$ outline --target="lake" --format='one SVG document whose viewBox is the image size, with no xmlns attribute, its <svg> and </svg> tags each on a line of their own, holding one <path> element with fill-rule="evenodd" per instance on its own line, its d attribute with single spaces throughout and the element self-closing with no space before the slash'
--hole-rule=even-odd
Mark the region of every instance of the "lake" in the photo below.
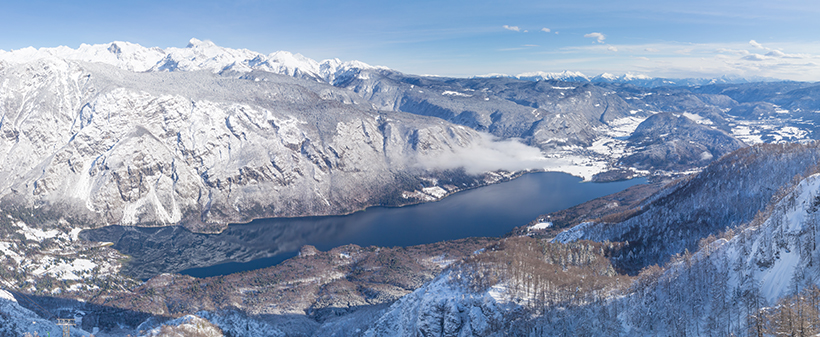
<svg viewBox="0 0 820 337">
<path fill-rule="evenodd" d="M 603 183 L 590 183 L 564 173 L 550 172 L 529 173 L 510 181 L 456 193 L 437 202 L 401 207 L 373 207 L 349 215 L 337 216 L 259 219 L 246 224 L 231 225 L 221 234 L 197 234 L 180 227 L 146 228 L 115 226 L 83 231 L 80 236 L 87 240 L 113 242 L 113 248 L 132 257 L 124 269 L 126 274 L 145 279 L 163 272 L 175 272 L 198 277 L 221 275 L 271 266 L 296 255 L 302 245 L 312 245 L 323 251 L 346 244 L 356 244 L 362 246 L 408 246 L 469 237 L 500 236 L 533 220 L 539 215 L 563 209 L 646 182 L 645 178 Z"/>
</svg>

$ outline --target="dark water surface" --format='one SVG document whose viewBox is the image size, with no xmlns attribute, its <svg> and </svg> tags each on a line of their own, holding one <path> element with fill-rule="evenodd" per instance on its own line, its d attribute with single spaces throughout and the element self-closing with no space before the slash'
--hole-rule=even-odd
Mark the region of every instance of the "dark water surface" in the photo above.
<svg viewBox="0 0 820 337">
<path fill-rule="evenodd" d="M 581 179 L 564 173 L 543 172 L 527 174 L 511 181 L 457 193 L 437 202 L 396 208 L 376 207 L 344 216 L 259 219 L 247 224 L 231 225 L 221 234 L 196 234 L 180 227 L 144 228 L 113 226 L 81 232 L 82 237 L 87 240 L 114 242 L 114 248 L 132 257 L 124 272 L 144 279 L 163 272 L 178 272 L 198 277 L 221 275 L 271 266 L 295 255 L 301 246 L 308 244 L 324 250 L 347 244 L 356 244 L 362 246 L 407 246 L 468 237 L 501 236 L 513 228 L 527 223 L 539 215 L 563 209 L 646 182 L 645 178 L 606 183 L 581 183 Z"/>
</svg>

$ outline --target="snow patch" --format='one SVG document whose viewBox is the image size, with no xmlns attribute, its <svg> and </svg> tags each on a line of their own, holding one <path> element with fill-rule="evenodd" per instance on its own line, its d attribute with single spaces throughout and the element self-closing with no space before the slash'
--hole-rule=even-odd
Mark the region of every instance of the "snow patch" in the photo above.
<svg viewBox="0 0 820 337">
<path fill-rule="evenodd" d="M 0 289 L 0 299 L 3 299 L 11 301 L 16 303 L 17 301 L 12 294 L 2 289 Z"/>
<path fill-rule="evenodd" d="M 585 234 L 585 229 L 595 224 L 592 222 L 583 222 L 560 233 L 551 241 L 554 243 L 567 243 L 575 241 L 581 238 Z"/>
<path fill-rule="evenodd" d="M 756 144 L 763 143 L 763 141 L 760 134 L 752 134 L 754 133 L 751 128 L 747 125 L 737 125 L 731 129 L 731 133 L 737 138 L 747 144 L 751 145 Z"/>
<path fill-rule="evenodd" d="M 419 190 L 412 191 L 404 191 L 401 196 L 405 199 L 418 199 L 424 201 L 436 201 L 446 196 L 449 192 L 445 189 L 441 187 L 437 186 L 423 188 L 420 192 Z"/>
<path fill-rule="evenodd" d="M 775 303 L 777 299 L 783 295 L 787 294 L 792 277 L 800 259 L 799 253 L 794 250 L 786 252 L 781 252 L 780 257 L 771 268 L 764 271 L 760 277 L 760 284 L 761 294 L 771 303 Z"/>
<path fill-rule="evenodd" d="M 422 191 L 426 194 L 430 195 L 438 199 L 442 198 L 447 195 L 448 191 L 439 186 L 435 186 L 433 187 L 427 187 L 422 189 Z"/>
<path fill-rule="evenodd" d="M 27 240 L 32 240 L 40 242 L 46 239 L 53 238 L 57 237 L 61 232 L 57 230 L 52 230 L 44 231 L 40 229 L 36 228 L 28 227 L 23 221 L 18 221 L 15 225 L 21 228 L 20 232 L 25 236 Z"/>
<path fill-rule="evenodd" d="M 18 265 L 23 259 L 23 257 L 16 253 L 16 251 L 12 249 L 12 247 L 13 243 L 0 241 L 0 252 L 4 255 L 12 258 Z"/>
<path fill-rule="evenodd" d="M 472 95 L 462 93 L 454 91 L 445 91 L 441 93 L 443 94 L 442 95 L 458 96 L 465 97 L 472 97 Z"/>
<path fill-rule="evenodd" d="M 685 112 L 682 115 L 689 119 L 697 123 L 698 124 L 709 125 L 713 125 L 714 123 L 710 120 L 699 115 L 691 113 Z"/>
<path fill-rule="evenodd" d="M 808 132 L 799 128 L 791 126 L 785 126 L 773 132 L 778 136 L 782 138 L 775 137 L 778 141 L 782 139 L 802 139 L 808 137 Z"/>
<path fill-rule="evenodd" d="M 32 274 L 40 276 L 46 274 L 50 275 L 61 280 L 80 280 L 83 278 L 77 274 L 89 274 L 97 265 L 97 264 L 87 259 L 76 259 L 69 263 L 69 262 L 62 261 L 58 263 L 54 263 L 55 259 L 50 257 L 43 257 L 39 262 L 38 268 L 32 271 Z"/>
<path fill-rule="evenodd" d="M 529 227 L 528 230 L 528 231 L 535 230 L 539 230 L 548 228 L 552 227 L 553 223 L 551 222 L 541 222 Z"/>
<path fill-rule="evenodd" d="M 501 303 L 508 303 L 512 301 L 508 285 L 506 282 L 500 282 L 492 286 L 487 292 L 489 296 L 493 298 L 496 302 Z"/>
<path fill-rule="evenodd" d="M 700 154 L 700 159 L 704 161 L 712 159 L 714 157 L 709 151 L 705 151 Z"/>
<path fill-rule="evenodd" d="M 80 228 L 73 228 L 69 233 L 69 236 L 73 242 L 79 240 L 79 233 L 84 229 Z"/>
<path fill-rule="evenodd" d="M 627 137 L 633 133 L 642 122 L 646 120 L 646 118 L 630 116 L 613 120 L 609 122 L 609 128 L 604 130 L 609 136 L 614 137 Z"/>
</svg>

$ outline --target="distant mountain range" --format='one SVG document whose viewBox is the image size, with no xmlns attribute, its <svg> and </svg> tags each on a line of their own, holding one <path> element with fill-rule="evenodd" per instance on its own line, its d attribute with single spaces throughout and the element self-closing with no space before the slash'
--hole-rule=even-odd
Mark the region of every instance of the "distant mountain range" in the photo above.
<svg viewBox="0 0 820 337">
<path fill-rule="evenodd" d="M 231 49 L 218 46 L 212 42 L 192 38 L 185 48 L 171 48 L 145 47 L 129 42 L 118 41 L 107 44 L 88 45 L 83 43 L 77 50 L 62 46 L 54 48 L 36 48 L 30 47 L 12 51 L 0 51 L 0 62 L 23 63 L 42 58 L 53 57 L 72 60 L 110 64 L 125 70 L 140 72 L 209 70 L 213 72 L 234 71 L 246 72 L 256 70 L 288 75 L 295 77 L 320 79 L 328 83 L 335 84 L 353 69 L 377 69 L 390 70 L 386 67 L 374 66 L 358 61 L 343 62 L 338 59 L 330 59 L 319 61 L 285 51 L 278 51 L 267 55 L 245 49 Z M 755 77 L 723 76 L 715 78 L 656 78 L 641 74 L 624 74 L 619 76 L 608 73 L 604 73 L 591 77 L 580 72 L 567 70 L 560 72 L 527 72 L 516 75 L 498 74 L 479 75 L 474 78 L 514 78 L 531 81 L 555 80 L 564 82 L 595 83 L 615 83 L 630 84 L 643 87 L 674 86 L 685 86 L 782 81 L 774 78 L 764 77 Z"/>
<path fill-rule="evenodd" d="M 231 49 L 218 46 L 210 41 L 203 41 L 193 38 L 184 49 L 172 47 L 165 49 L 144 47 L 134 43 L 118 41 L 109 44 L 83 45 L 76 49 L 63 46 L 54 48 L 44 48 L 36 49 L 32 47 L 11 51 L 0 51 L 0 62 L 15 64 L 50 58 L 97 63 L 112 65 L 121 69 L 136 72 L 210 71 L 215 73 L 232 71 L 245 72 L 256 70 L 291 76 L 299 78 L 318 79 L 332 83 L 352 69 L 387 69 L 382 67 L 374 67 L 358 61 L 343 62 L 337 59 L 331 59 L 318 62 L 300 55 L 284 51 L 279 51 L 266 55 L 245 49 Z"/>
<path fill-rule="evenodd" d="M 610 83 L 629 84 L 648 88 L 666 86 L 695 86 L 721 84 L 732 84 L 762 82 L 777 82 L 782 80 L 766 77 L 757 77 L 747 78 L 736 76 L 723 76 L 715 78 L 656 78 L 641 74 L 632 74 L 628 73 L 619 76 L 608 73 L 604 73 L 591 77 L 579 72 L 566 70 L 561 72 L 544 72 L 542 71 L 522 73 L 517 75 L 497 74 L 491 74 L 475 76 L 477 78 L 513 78 L 531 81 L 546 81 L 553 80 L 567 82 L 590 83 Z"/>
</svg>

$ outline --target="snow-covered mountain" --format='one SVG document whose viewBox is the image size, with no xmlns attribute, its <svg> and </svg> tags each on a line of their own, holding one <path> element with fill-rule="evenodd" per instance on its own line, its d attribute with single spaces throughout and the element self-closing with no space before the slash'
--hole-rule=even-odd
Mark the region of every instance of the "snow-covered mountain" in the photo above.
<svg viewBox="0 0 820 337">
<path fill-rule="evenodd" d="M 342 62 L 336 58 L 318 62 L 298 54 L 283 51 L 279 51 L 266 55 L 245 49 L 232 49 L 219 46 L 210 41 L 204 41 L 192 38 L 185 48 L 170 47 L 165 49 L 144 47 L 133 43 L 118 41 L 109 44 L 83 45 L 76 49 L 63 46 L 52 48 L 42 48 L 36 49 L 32 47 L 10 51 L 0 51 L 0 61 L 9 64 L 21 64 L 48 58 L 107 64 L 125 70 L 136 72 L 206 71 L 217 73 L 226 71 L 247 72 L 256 70 L 302 78 L 322 80 L 331 83 L 353 69 L 380 69 L 384 67 L 374 67 L 358 61 Z"/>
<path fill-rule="evenodd" d="M 515 77 L 519 79 L 526 80 L 535 81 L 554 80 L 566 82 L 590 82 L 590 78 L 580 72 L 575 72 L 566 70 L 559 73 L 552 73 L 539 71 L 537 72 L 529 72 L 516 75 Z"/>
<path fill-rule="evenodd" d="M 712 78 L 667 78 L 653 77 L 643 74 L 626 73 L 621 75 L 617 75 L 609 73 L 603 73 L 591 77 L 586 75 L 581 72 L 565 70 L 561 72 L 547 72 L 541 71 L 531 72 L 527 72 L 515 75 L 511 75 L 500 73 L 492 73 L 473 77 L 476 78 L 513 78 L 530 81 L 554 81 L 588 83 L 599 83 L 628 84 L 640 87 L 649 88 L 661 87 L 688 86 L 698 86 L 720 84 L 736 84 L 762 82 L 778 82 L 783 80 L 767 77 L 755 77 L 723 76 Z"/>
<path fill-rule="evenodd" d="M 655 78 L 642 74 L 633 74 L 629 73 L 618 76 L 608 73 L 603 73 L 589 79 L 591 82 L 600 83 L 608 83 L 629 84 L 641 87 L 677 86 L 678 85 L 687 85 L 692 84 L 690 80 Z"/>
<path fill-rule="evenodd" d="M 36 49 L 32 47 L 9 51 L 0 50 L 0 63 L 25 63 L 42 58 L 54 58 L 108 64 L 126 70 L 139 72 L 207 70 L 216 73 L 226 71 L 248 72 L 254 70 L 258 70 L 301 78 L 316 79 L 333 84 L 339 83 L 339 78 L 345 78 L 345 74 L 356 70 L 375 69 L 390 70 L 385 67 L 369 65 L 359 61 L 342 62 L 338 58 L 319 61 L 285 51 L 279 51 L 266 55 L 245 49 L 232 49 L 219 46 L 210 41 L 192 38 L 185 48 L 170 47 L 165 49 L 154 47 L 148 48 L 130 42 L 116 41 L 108 44 L 82 45 L 76 49 L 63 46 L 52 48 L 42 48 Z M 745 78 L 734 76 L 723 76 L 716 78 L 689 78 L 679 79 L 655 78 L 642 74 L 627 73 L 620 75 L 604 73 L 591 77 L 576 71 L 565 70 L 561 72 L 551 72 L 537 71 L 511 75 L 496 73 L 478 76 L 474 78 L 514 78 L 531 81 L 546 81 L 553 80 L 565 82 L 621 83 L 645 87 L 672 86 L 687 86 L 734 83 L 769 82 L 778 80 L 771 78 Z"/>
<path fill-rule="evenodd" d="M 159 52 L 128 45 L 123 49 L 135 51 L 126 58 L 99 58 L 123 67 L 47 56 L 24 63 L 6 63 L 0 71 L 3 90 L 0 94 L 0 202 L 6 207 L 38 208 L 41 212 L 51 212 L 53 221 L 65 216 L 85 225 L 122 224 L 162 225 L 182 223 L 199 230 L 217 230 L 227 222 L 248 221 L 255 217 L 335 214 L 351 212 L 373 204 L 402 204 L 416 201 L 399 197 L 420 176 L 436 174 L 423 164 L 445 154 L 488 141 L 486 136 L 473 130 L 435 119 L 400 112 L 380 113 L 358 95 L 326 84 L 263 72 L 254 75 L 257 81 L 212 73 L 254 54 L 244 51 L 212 54 L 219 48 L 207 42 L 181 51 L 169 49 L 161 61 L 142 73 L 126 69 L 148 64 L 134 55 L 159 56 Z M 68 57 L 80 57 L 67 51 Z"/>
</svg>

